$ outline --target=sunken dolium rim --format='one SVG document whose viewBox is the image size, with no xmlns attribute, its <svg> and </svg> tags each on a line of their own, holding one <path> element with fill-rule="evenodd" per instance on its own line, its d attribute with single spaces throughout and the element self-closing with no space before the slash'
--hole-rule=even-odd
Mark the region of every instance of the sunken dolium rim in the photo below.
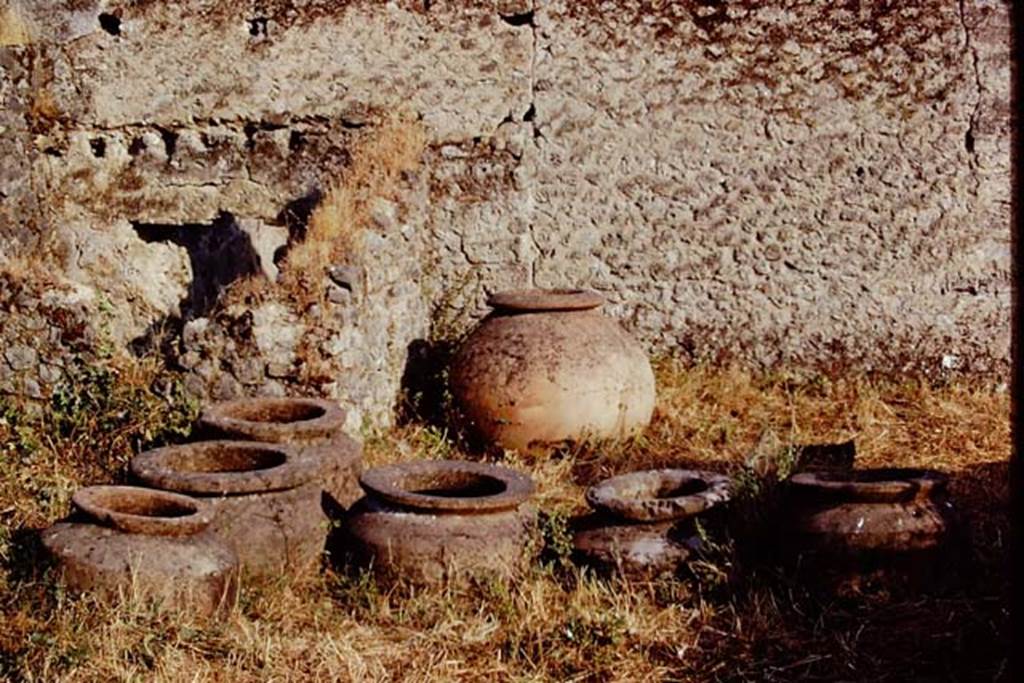
<svg viewBox="0 0 1024 683">
<path fill-rule="evenodd" d="M 200 426 L 231 438 L 277 443 L 293 441 L 303 442 L 330 438 L 341 432 L 346 418 L 346 413 L 336 402 L 315 398 L 248 398 L 212 404 L 203 410 L 199 419 Z"/>
<path fill-rule="evenodd" d="M 680 520 L 697 514 L 729 499 L 731 492 L 731 480 L 728 476 L 708 471 L 679 469 L 661 469 L 627 473 L 609 478 L 588 489 L 585 495 L 588 504 L 596 510 L 632 521 L 646 522 Z"/>
<path fill-rule="evenodd" d="M 207 504 L 182 494 L 133 486 L 104 485 L 87 487 L 79 490 L 72 496 L 72 504 L 99 524 L 128 533 L 158 536 L 184 536 L 196 534 L 207 528 L 212 520 L 212 513 Z"/>
<path fill-rule="evenodd" d="M 130 469 L 133 475 L 146 484 L 157 488 L 196 495 L 228 495 L 251 494 L 292 489 L 312 480 L 319 472 L 320 466 L 317 460 L 295 447 L 282 444 L 271 444 L 249 441 L 206 441 L 162 448 L 142 453 L 131 460 Z"/>
<path fill-rule="evenodd" d="M 521 311 L 547 311 L 570 310 L 585 310 L 597 308 L 604 303 L 603 297 L 594 291 L 579 289 L 523 289 L 496 293 L 489 296 L 487 300 L 487 305 L 498 310 Z"/>
<path fill-rule="evenodd" d="M 360 477 L 360 485 L 372 496 L 392 504 L 420 510 L 471 514 L 515 508 L 526 501 L 535 489 L 534 483 L 527 475 L 505 467 L 482 463 L 447 460 L 400 463 L 366 470 Z"/>
<path fill-rule="evenodd" d="M 946 474 L 933 470 L 921 468 L 870 468 L 841 473 L 819 472 L 804 472 L 793 475 L 788 482 L 793 492 L 847 500 L 872 501 L 894 501 L 905 500 L 921 495 L 926 496 L 945 489 L 949 479 Z"/>
</svg>

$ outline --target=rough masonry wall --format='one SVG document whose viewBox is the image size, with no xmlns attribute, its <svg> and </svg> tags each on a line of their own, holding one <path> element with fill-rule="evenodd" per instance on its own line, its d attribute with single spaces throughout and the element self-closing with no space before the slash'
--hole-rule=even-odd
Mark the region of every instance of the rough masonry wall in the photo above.
<svg viewBox="0 0 1024 683">
<path fill-rule="evenodd" d="M 892 3 L 580 2 L 539 2 L 534 19 L 535 52 L 528 136 L 504 200 L 466 208 L 454 197 L 444 218 L 433 220 L 448 250 L 442 262 L 476 266 L 486 284 L 502 279 L 501 271 L 542 287 L 584 283 L 607 293 L 615 311 L 653 346 L 707 359 L 723 351 L 766 363 L 938 370 L 943 363 L 990 371 L 1006 368 L 1009 351 L 1009 70 L 1007 6 L 1001 3 L 909 2 Z"/>
<path fill-rule="evenodd" d="M 276 274 L 275 251 L 301 234 L 301 223 L 384 111 L 401 110 L 422 118 L 431 146 L 399 203 L 379 206 L 365 252 L 344 265 L 345 282 L 322 278 L 331 322 L 318 352 L 334 360 L 335 377 L 306 390 L 345 398 L 356 419 L 387 422 L 410 345 L 431 333 L 461 329 L 483 313 L 484 292 L 511 286 L 589 286 L 606 293 L 612 312 L 655 351 L 798 366 L 1005 372 L 1009 361 L 1009 4 L 983 0 L 898 2 L 489 0 L 444 2 L 361 0 L 180 1 L 0 0 L 0 253 L 21 259 L 46 258 L 68 283 L 70 301 L 104 309 L 104 332 L 121 348 L 171 330 L 161 347 L 187 373 L 197 394 L 290 393 L 306 314 L 268 301 L 223 311 L 215 305 L 220 289 L 243 274 Z M 21 361 L 0 367 L 0 389 L 17 390 L 36 369 Z M 30 341 L 14 303 L 7 303 L 4 336 Z"/>
</svg>

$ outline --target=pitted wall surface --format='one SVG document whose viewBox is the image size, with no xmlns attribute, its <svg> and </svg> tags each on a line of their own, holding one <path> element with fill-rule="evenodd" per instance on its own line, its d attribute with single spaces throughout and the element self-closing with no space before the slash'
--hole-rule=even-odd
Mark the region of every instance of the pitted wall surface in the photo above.
<svg viewBox="0 0 1024 683">
<path fill-rule="evenodd" d="M 247 311 L 210 308 L 219 290 L 238 275 L 276 271 L 274 251 L 296 237 L 295 223 L 344 172 L 359 137 L 371 134 L 381 112 L 401 110 L 419 118 L 429 134 L 429 148 L 398 202 L 381 204 L 358 261 L 359 281 L 342 292 L 324 275 L 336 333 L 320 352 L 335 362 L 336 379 L 317 390 L 346 399 L 359 417 L 387 422 L 410 345 L 432 333 L 463 329 L 484 313 L 485 293 L 508 287 L 586 286 L 606 294 L 610 311 L 653 352 L 815 369 L 964 370 L 1000 375 L 1009 368 L 1010 234 L 1009 4 L 990 1 L 837 2 L 484 0 L 470 1 L 217 1 L 0 0 L 0 232 L 5 260 L 43 259 L 66 281 L 76 306 L 99 305 L 110 342 L 121 349 L 178 319 L 173 347 L 196 392 L 211 395 L 290 392 L 281 367 L 294 361 L 304 313 L 268 305 L 249 312 L 255 326 L 244 344 L 227 332 Z M 5 305 L 5 340 L 28 349 L 33 339 L 26 301 Z M 1 388 L 15 392 L 39 367 L 21 362 L 43 348 L 0 367 Z"/>
</svg>

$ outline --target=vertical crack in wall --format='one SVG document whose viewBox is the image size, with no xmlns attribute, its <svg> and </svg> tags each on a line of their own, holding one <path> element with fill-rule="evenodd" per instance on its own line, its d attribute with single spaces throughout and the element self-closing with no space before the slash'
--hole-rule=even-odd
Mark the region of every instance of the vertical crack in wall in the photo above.
<svg viewBox="0 0 1024 683">
<path fill-rule="evenodd" d="M 980 191 L 981 181 L 978 174 L 979 158 L 976 148 L 977 138 L 977 125 L 982 107 L 983 85 L 978 52 L 971 39 L 971 29 L 967 22 L 966 11 L 966 0 L 958 0 L 959 17 L 964 33 L 964 54 L 971 62 L 975 83 L 976 96 L 974 106 L 968 118 L 968 127 L 965 133 L 964 144 L 969 156 L 969 164 L 975 183 L 975 193 Z"/>
<path fill-rule="evenodd" d="M 525 11 L 517 11 L 513 13 L 501 13 L 499 3 L 499 15 L 507 24 L 518 27 L 529 26 L 531 33 L 529 77 L 529 104 L 527 110 L 522 113 L 522 122 L 530 124 L 530 143 L 536 145 L 542 137 L 537 119 L 537 108 L 536 104 L 537 88 L 538 29 L 536 20 L 538 8 L 538 0 L 531 0 L 525 4 Z M 534 232 L 534 226 L 531 219 L 527 227 L 527 232 L 536 253 L 529 263 L 529 283 L 531 287 L 536 286 L 536 263 L 541 251 Z M 524 151 L 524 156 L 529 153 L 530 145 Z M 529 210 L 532 216 L 533 206 Z"/>
<path fill-rule="evenodd" d="M 530 147 L 538 145 L 541 136 L 537 119 L 537 108 L 536 104 L 537 92 L 537 59 L 539 47 L 537 21 L 538 0 L 531 0 L 530 4 L 531 24 L 531 52 L 529 92 L 529 108 L 524 114 L 524 121 L 529 123 L 531 128 L 530 144 L 524 150 L 524 155 L 529 153 Z M 537 262 L 541 255 L 540 245 L 537 240 L 533 220 L 534 208 L 531 201 L 529 209 L 529 219 L 527 229 L 527 233 L 533 245 L 535 252 L 529 264 L 529 283 L 531 287 L 536 287 L 536 276 Z"/>
</svg>

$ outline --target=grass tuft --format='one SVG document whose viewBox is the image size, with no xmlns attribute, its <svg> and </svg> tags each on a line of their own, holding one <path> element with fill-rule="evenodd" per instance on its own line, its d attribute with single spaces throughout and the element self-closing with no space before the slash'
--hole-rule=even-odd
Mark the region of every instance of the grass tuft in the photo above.
<svg viewBox="0 0 1024 683">
<path fill-rule="evenodd" d="M 391 115 L 354 149 L 350 165 L 339 180 L 328 189 L 310 217 L 304 239 L 291 248 L 282 267 L 282 281 L 286 289 L 301 302 L 313 303 L 312 297 L 323 291 L 322 281 L 331 265 L 348 262 L 361 250 L 361 235 L 373 224 L 372 211 L 375 202 L 396 199 L 403 174 L 417 169 L 426 144 L 426 134 L 422 125 L 406 116 Z"/>
</svg>

